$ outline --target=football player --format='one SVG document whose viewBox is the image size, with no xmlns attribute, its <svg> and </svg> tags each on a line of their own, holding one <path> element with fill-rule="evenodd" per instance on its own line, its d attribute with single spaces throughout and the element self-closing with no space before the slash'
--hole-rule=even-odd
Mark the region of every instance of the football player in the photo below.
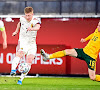
<svg viewBox="0 0 100 90">
<path fill-rule="evenodd" d="M 7 37 L 4 25 L 3 21 L 0 20 L 0 31 L 2 32 L 3 42 L 3 49 L 6 49 L 7 47 Z"/>
<path fill-rule="evenodd" d="M 37 32 L 40 28 L 40 26 L 41 22 L 39 18 L 34 17 L 33 8 L 31 7 L 26 7 L 24 10 L 25 16 L 23 16 L 21 17 L 19 23 L 18 21 L 17 27 L 15 31 L 12 35 L 13 36 L 15 36 L 18 32 L 20 28 L 20 30 L 18 44 L 17 49 L 16 56 L 13 60 L 12 62 L 11 71 L 10 75 L 12 76 L 16 74 L 16 68 L 21 58 L 25 55 L 27 56 L 26 59 L 26 64 L 27 62 L 31 69 L 31 66 L 32 62 L 36 55 L 37 49 L 36 40 Z M 26 73 L 22 73 L 20 79 L 19 79 L 17 84 L 20 84 L 21 86 L 22 82 L 22 81 L 24 78 L 28 73 L 28 72 Z"/>
<path fill-rule="evenodd" d="M 98 24 L 98 25 L 94 33 L 90 34 L 87 38 L 84 39 L 83 37 L 81 40 L 82 43 L 88 41 L 89 40 L 88 44 L 83 48 L 81 49 L 76 48 L 72 49 L 67 49 L 53 53 L 54 54 L 49 55 L 46 53 L 45 52 L 42 48 L 41 50 L 41 54 L 43 57 L 44 61 L 49 60 L 47 59 L 58 58 L 63 57 L 67 55 L 70 56 L 78 58 L 85 61 L 87 63 L 88 67 L 88 71 L 90 79 L 93 80 L 100 81 L 100 75 L 96 75 L 95 73 L 96 65 L 97 58 L 100 50 L 100 20 Z"/>
</svg>

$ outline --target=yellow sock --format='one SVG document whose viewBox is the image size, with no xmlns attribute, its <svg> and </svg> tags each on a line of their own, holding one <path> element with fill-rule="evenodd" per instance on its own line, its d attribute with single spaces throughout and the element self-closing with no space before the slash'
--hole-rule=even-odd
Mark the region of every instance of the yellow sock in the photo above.
<svg viewBox="0 0 100 90">
<path fill-rule="evenodd" d="M 59 58 L 67 55 L 66 54 L 65 50 L 64 49 L 63 51 L 59 51 L 54 53 L 50 55 L 49 56 L 50 59 L 55 58 Z"/>
<path fill-rule="evenodd" d="M 96 75 L 96 81 L 100 81 L 100 75 Z"/>
</svg>

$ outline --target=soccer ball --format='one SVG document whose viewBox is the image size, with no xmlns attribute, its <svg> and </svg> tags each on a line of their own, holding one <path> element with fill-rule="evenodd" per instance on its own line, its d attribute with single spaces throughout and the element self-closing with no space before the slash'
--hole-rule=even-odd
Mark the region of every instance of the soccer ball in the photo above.
<svg viewBox="0 0 100 90">
<path fill-rule="evenodd" d="M 26 63 L 20 63 L 18 67 L 18 71 L 21 73 L 27 73 L 29 70 L 29 65 Z"/>
</svg>

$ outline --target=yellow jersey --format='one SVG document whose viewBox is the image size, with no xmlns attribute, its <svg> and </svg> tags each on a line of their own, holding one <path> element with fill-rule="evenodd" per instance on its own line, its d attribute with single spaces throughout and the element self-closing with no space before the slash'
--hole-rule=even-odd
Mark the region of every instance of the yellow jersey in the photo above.
<svg viewBox="0 0 100 90">
<path fill-rule="evenodd" d="M 88 55 L 94 59 L 97 59 L 100 49 L 100 32 L 98 32 L 98 28 L 97 28 L 94 33 L 90 34 L 86 39 L 85 37 L 86 42 L 88 40 L 90 40 L 87 45 L 83 48 L 83 51 Z"/>
</svg>

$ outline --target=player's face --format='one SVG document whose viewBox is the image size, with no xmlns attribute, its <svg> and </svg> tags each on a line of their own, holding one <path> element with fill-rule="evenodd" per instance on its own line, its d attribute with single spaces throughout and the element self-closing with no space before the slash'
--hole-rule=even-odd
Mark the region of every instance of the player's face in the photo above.
<svg viewBox="0 0 100 90">
<path fill-rule="evenodd" d="M 31 12 L 29 13 L 25 13 L 25 17 L 27 21 L 31 21 L 33 16 L 33 13 Z"/>
</svg>

